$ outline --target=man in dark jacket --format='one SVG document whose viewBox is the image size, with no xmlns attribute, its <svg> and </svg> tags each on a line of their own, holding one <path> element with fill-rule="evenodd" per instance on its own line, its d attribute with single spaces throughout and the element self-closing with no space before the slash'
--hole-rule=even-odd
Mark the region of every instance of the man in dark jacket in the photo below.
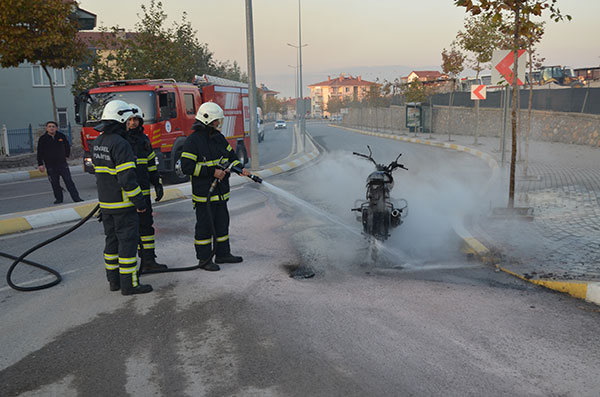
<svg viewBox="0 0 600 397">
<path fill-rule="evenodd" d="M 125 122 L 133 110 L 125 101 L 113 100 L 106 105 L 102 114 L 102 121 L 95 129 L 103 132 L 94 142 L 92 149 L 92 159 L 94 166 L 100 209 L 106 237 L 104 254 L 106 273 L 111 291 L 121 290 L 122 295 L 141 294 L 151 292 L 153 288 L 149 285 L 143 285 L 138 283 L 136 251 L 139 239 L 139 223 L 138 214 L 147 210 L 146 202 L 136 178 L 136 168 L 135 157 L 130 145 L 124 137 L 126 133 Z"/>
<path fill-rule="evenodd" d="M 143 123 L 143 113 L 140 107 L 134 104 L 130 104 L 131 108 L 137 111 L 131 114 L 127 122 L 127 139 L 133 150 L 136 160 L 136 176 L 146 202 L 146 206 L 147 210 L 139 214 L 139 223 L 140 243 L 138 247 L 138 253 L 141 259 L 140 268 L 141 275 L 146 271 L 166 270 L 167 266 L 156 262 L 155 247 L 155 241 L 151 200 L 150 184 L 154 185 L 156 193 L 156 202 L 160 201 L 164 194 L 163 188 L 157 168 L 156 157 L 150 141 L 148 137 L 144 132 Z"/>
<path fill-rule="evenodd" d="M 74 202 L 79 202 L 83 201 L 80 197 L 78 192 L 72 179 L 66 158 L 70 156 L 70 145 L 65 135 L 57 131 L 57 124 L 53 121 L 48 121 L 45 126 L 46 131 L 38 140 L 37 154 L 38 168 L 40 172 L 47 171 L 48 178 L 51 184 L 55 198 L 54 204 L 59 204 L 63 202 L 63 192 L 59 182 L 61 176 Z"/>
<path fill-rule="evenodd" d="M 224 118 L 224 113 L 220 106 L 212 102 L 206 102 L 199 107 L 193 127 L 193 133 L 185 139 L 181 159 L 181 170 L 187 175 L 191 175 L 193 200 L 196 212 L 195 243 L 196 256 L 202 268 L 208 271 L 217 271 L 221 269 L 216 263 L 237 263 L 242 261 L 242 257 L 231 255 L 229 240 L 229 215 L 227 205 L 230 193 L 229 182 L 229 171 L 225 168 L 229 165 L 241 167 L 240 162 L 228 142 L 219 130 Z M 213 239 L 216 253 L 214 263 L 211 259 Z M 249 172 L 243 168 L 242 175 L 249 176 Z M 212 190 L 211 185 L 215 180 L 219 182 Z M 213 225 L 209 222 L 212 217 Z M 213 227 L 216 234 L 213 236 Z"/>
</svg>

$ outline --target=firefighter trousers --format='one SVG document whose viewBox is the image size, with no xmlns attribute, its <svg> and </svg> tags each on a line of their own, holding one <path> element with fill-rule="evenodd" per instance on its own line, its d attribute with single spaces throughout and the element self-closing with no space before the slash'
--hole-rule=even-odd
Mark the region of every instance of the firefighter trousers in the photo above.
<svg viewBox="0 0 600 397">
<path fill-rule="evenodd" d="M 106 270 L 115 270 L 119 269 L 119 274 L 131 274 L 134 287 L 138 285 L 137 276 L 137 263 L 136 250 L 139 239 L 139 219 L 135 208 L 131 207 L 122 212 L 114 213 L 102 212 L 102 221 L 106 237 L 105 242 L 104 257 Z"/>
<path fill-rule="evenodd" d="M 195 241 L 194 241 L 197 259 L 202 260 L 206 259 L 211 255 L 213 244 L 212 228 L 210 224 L 210 218 L 208 215 L 208 205 L 205 203 L 195 203 L 196 220 L 195 231 Z M 226 256 L 230 255 L 230 247 L 228 230 L 229 228 L 229 214 L 226 201 L 210 202 L 210 208 L 216 234 L 216 256 Z"/>
<path fill-rule="evenodd" d="M 143 256 L 142 251 L 154 251 L 155 247 L 155 231 L 153 227 L 153 215 L 152 210 L 151 197 L 149 196 L 145 196 L 146 206 L 146 211 L 142 213 L 138 213 L 139 221 L 139 226 L 140 244 L 138 247 L 141 258 Z"/>
</svg>

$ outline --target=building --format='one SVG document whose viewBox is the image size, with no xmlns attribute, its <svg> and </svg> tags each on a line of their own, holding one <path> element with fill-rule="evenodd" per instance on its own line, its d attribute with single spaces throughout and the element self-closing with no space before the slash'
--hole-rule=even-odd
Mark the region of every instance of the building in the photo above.
<svg viewBox="0 0 600 397">
<path fill-rule="evenodd" d="M 333 98 L 338 98 L 344 100 L 350 100 L 361 101 L 370 89 L 379 87 L 379 84 L 364 80 L 360 76 L 354 77 L 341 72 L 340 77 L 332 78 L 328 75 L 328 80 L 309 85 L 311 94 L 310 97 L 312 106 L 311 109 L 311 117 L 318 117 L 331 116 L 326 110 L 328 101 Z"/>
<path fill-rule="evenodd" d="M 16 67 L 8 68 L 0 68 L 0 91 L 2 95 L 0 99 L 0 126 L 5 125 L 7 129 L 14 129 L 27 128 L 30 123 L 34 131 L 42 129 L 46 122 L 54 119 L 52 112 L 52 102 L 48 79 L 41 66 L 25 62 Z M 74 100 L 71 90 L 75 77 L 74 68 L 58 69 L 49 68 L 49 72 L 52 76 L 57 110 L 57 118 L 60 129 L 66 129 L 68 124 L 75 125 Z M 94 29 L 96 22 L 96 15 L 75 6 L 74 12 L 82 29 Z"/>
<path fill-rule="evenodd" d="M 442 80 L 448 80 L 448 75 L 441 73 L 437 71 L 412 71 L 406 78 L 406 83 L 410 83 L 414 80 L 418 79 L 422 82 L 430 82 Z"/>
</svg>

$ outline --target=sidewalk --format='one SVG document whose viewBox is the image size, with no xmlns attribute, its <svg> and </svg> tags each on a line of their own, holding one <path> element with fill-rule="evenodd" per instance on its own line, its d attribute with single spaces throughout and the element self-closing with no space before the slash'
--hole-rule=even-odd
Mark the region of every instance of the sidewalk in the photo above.
<svg viewBox="0 0 600 397">
<path fill-rule="evenodd" d="M 472 252 L 501 269 L 525 280 L 600 304 L 600 148 L 578 145 L 537 141 L 530 141 L 529 148 L 527 177 L 523 175 L 524 161 L 518 161 L 515 174 L 515 207 L 533 207 L 533 221 L 510 219 L 485 215 L 470 218 L 465 225 L 466 235 L 459 233 Z M 503 165 L 500 139 L 496 137 L 479 137 L 477 146 L 472 135 L 452 135 L 449 143 L 447 134 L 408 133 L 404 135 L 363 131 L 362 133 L 391 137 L 402 140 L 465 151 L 482 158 L 482 166 L 489 166 L 497 172 L 500 183 L 498 197 L 492 202 L 493 207 L 507 207 L 508 197 L 511 140 L 507 137 Z M 525 143 L 521 158 L 525 158 Z"/>
</svg>

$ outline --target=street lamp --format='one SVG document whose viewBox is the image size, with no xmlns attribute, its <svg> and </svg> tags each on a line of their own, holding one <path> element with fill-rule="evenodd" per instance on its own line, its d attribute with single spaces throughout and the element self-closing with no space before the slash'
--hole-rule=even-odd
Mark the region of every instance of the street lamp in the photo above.
<svg viewBox="0 0 600 397">
<path fill-rule="evenodd" d="M 287 66 L 294 69 L 295 69 L 295 77 L 294 81 L 295 85 L 295 89 L 296 107 L 296 117 L 297 119 L 297 115 L 298 97 L 298 81 L 297 77 L 298 77 L 297 71 L 297 67 L 290 65 Z"/>
<path fill-rule="evenodd" d="M 302 146 L 302 150 L 304 150 L 305 138 L 305 132 L 304 117 L 305 113 L 304 104 L 302 82 L 301 48 L 305 47 L 309 44 L 300 45 L 297 46 L 289 43 L 287 45 L 296 49 L 297 49 L 296 84 L 296 99 L 296 116 L 298 127 L 299 127 L 303 137 Z"/>
<path fill-rule="evenodd" d="M 250 153 L 251 157 L 250 168 L 254 170 L 258 169 L 259 165 L 258 140 L 258 133 L 257 128 L 258 124 L 257 117 L 256 79 L 255 70 L 254 47 L 253 27 L 252 0 L 245 0 L 246 12 L 246 26 L 247 48 L 248 80 L 248 98 L 250 125 Z"/>
</svg>

